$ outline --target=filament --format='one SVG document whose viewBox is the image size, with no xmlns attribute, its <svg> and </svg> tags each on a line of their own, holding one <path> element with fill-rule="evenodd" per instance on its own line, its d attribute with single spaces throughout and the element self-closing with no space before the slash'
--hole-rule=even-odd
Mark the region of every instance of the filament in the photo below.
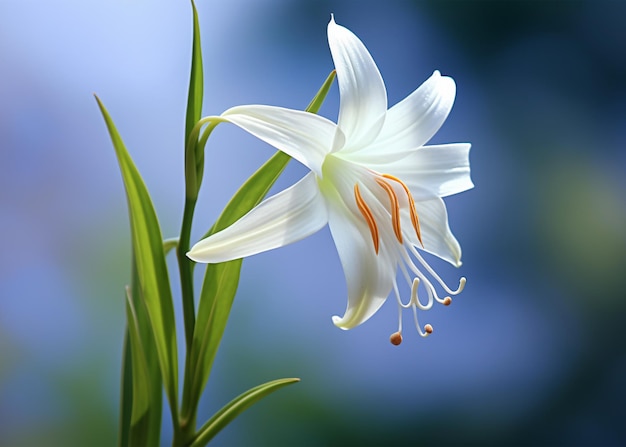
<svg viewBox="0 0 626 447">
<path fill-rule="evenodd" d="M 430 335 L 433 331 L 432 327 L 429 323 L 425 325 L 423 331 L 418 320 L 417 311 L 415 306 L 413 306 L 413 313 L 415 325 L 417 329 L 420 336 L 424 337 L 424 338 Z"/>
<path fill-rule="evenodd" d="M 466 283 L 466 277 L 461 277 L 459 281 L 459 285 L 457 289 L 453 291 L 448 287 L 445 283 L 430 266 L 419 253 L 415 247 L 411 245 L 408 246 L 411 252 L 420 262 L 431 276 L 439 283 L 446 292 L 452 295 L 457 295 L 461 293 Z M 416 271 L 418 269 L 413 265 Z"/>
</svg>

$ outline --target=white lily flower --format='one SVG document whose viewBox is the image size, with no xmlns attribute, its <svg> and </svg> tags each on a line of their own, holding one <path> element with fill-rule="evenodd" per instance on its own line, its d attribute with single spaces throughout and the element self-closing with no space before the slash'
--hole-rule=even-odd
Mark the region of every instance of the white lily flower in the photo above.
<svg viewBox="0 0 626 447">
<path fill-rule="evenodd" d="M 329 44 L 336 70 L 340 94 L 338 124 L 315 114 L 273 106 L 251 105 L 231 108 L 216 118 L 236 125 L 303 163 L 312 171 L 291 187 L 267 199 L 231 226 L 197 243 L 187 255 L 196 262 L 216 263 L 244 257 L 286 245 L 309 236 L 329 224 L 347 280 L 348 302 L 343 317 L 333 316 L 333 323 L 343 329 L 350 329 L 368 320 L 382 305 L 393 289 L 398 301 L 400 317 L 399 330 L 390 337 L 393 344 L 400 344 L 403 308 L 413 308 L 417 329 L 423 337 L 432 332 L 432 325 L 420 327 L 416 311 L 430 309 L 435 301 L 450 305 L 450 296 L 440 297 L 432 280 L 450 295 L 459 294 L 465 283 L 462 277 L 458 288 L 452 291 L 421 256 L 420 249 L 433 254 L 457 266 L 461 265 L 461 248 L 449 228 L 446 209 L 442 198 L 472 188 L 468 156 L 470 144 L 464 143 L 424 146 L 446 120 L 454 101 L 456 89 L 453 79 L 435 71 L 429 79 L 400 103 L 387 110 L 386 89 L 378 69 L 365 46 L 350 30 L 338 25 L 332 17 L 328 27 Z M 411 298 L 406 304 L 401 301 L 397 280 L 398 268 L 411 288 Z M 425 304 L 417 297 L 420 284 L 427 296 Z"/>
</svg>

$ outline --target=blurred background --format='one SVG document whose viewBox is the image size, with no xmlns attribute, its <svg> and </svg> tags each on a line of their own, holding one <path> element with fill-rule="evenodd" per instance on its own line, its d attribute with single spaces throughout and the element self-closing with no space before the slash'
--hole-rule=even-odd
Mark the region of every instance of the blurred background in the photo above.
<svg viewBox="0 0 626 447">
<path fill-rule="evenodd" d="M 457 80 L 457 99 L 449 119 L 432 142 L 470 142 L 474 190 L 447 199 L 451 228 L 462 244 L 464 265 L 458 269 L 430 257 L 429 261 L 450 285 L 466 275 L 467 287 L 449 308 L 439 307 L 421 318 L 435 327 L 435 335 L 423 341 L 406 318 L 404 344 L 394 348 L 387 339 L 397 326 L 397 308 L 392 299 L 367 323 L 346 333 L 333 326 L 331 316 L 344 312 L 346 291 L 343 273 L 328 229 L 289 247 L 246 259 L 231 316 L 201 408 L 202 421 L 237 394 L 266 380 L 299 376 L 303 382 L 280 391 L 248 410 L 214 440 L 223 446 L 626 445 L 626 349 L 624 332 L 626 271 L 626 1 L 541 1 L 198 0 L 205 62 L 205 114 L 217 114 L 234 105 L 256 103 L 304 108 L 333 68 L 325 31 L 330 15 L 363 39 L 385 78 L 390 105 L 403 99 L 437 69 Z M 129 233 L 125 197 L 112 146 L 92 94 L 97 93 L 110 111 L 150 190 L 166 237 L 178 234 L 183 202 L 183 131 L 191 45 L 191 7 L 182 0 L 94 1 L 0 0 L 0 414 L 0 446 L 113 446 L 117 438 L 120 363 L 124 326 L 123 286 L 129 281 Z M 193 233 L 196 240 L 207 230 L 232 193 L 274 150 L 231 126 L 220 126 L 208 143 L 206 174 Z M 306 170 L 293 161 L 274 189 L 280 190 L 302 177 Z M 321 113 L 336 119 L 339 94 L 335 85 Z M 171 443 L 167 415 L 163 445 Z M 170 262 L 177 291 L 175 263 Z"/>
</svg>

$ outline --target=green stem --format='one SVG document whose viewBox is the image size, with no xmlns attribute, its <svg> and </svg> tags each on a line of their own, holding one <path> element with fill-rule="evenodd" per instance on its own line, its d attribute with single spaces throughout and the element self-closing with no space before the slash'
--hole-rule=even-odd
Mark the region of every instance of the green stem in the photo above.
<svg viewBox="0 0 626 447">
<path fill-rule="evenodd" d="M 192 346 L 195 328 L 195 307 L 193 285 L 193 277 L 194 263 L 186 255 L 189 249 L 191 225 L 195 208 L 196 200 L 187 198 L 185 204 L 180 240 L 177 249 L 177 253 L 181 282 L 182 299 L 186 341 L 187 345 L 185 360 L 183 394 L 181 414 L 177 422 L 177 429 L 174 434 L 173 446 L 185 446 L 195 434 L 195 411 L 190 412 L 188 408 L 188 395 L 190 391 L 191 381 L 188 373 L 193 370 L 193 350 Z"/>
<path fill-rule="evenodd" d="M 185 421 L 179 420 L 178 425 L 175 429 L 172 444 L 173 447 L 185 447 L 190 445 L 193 440 L 197 435 L 195 429 L 196 423 L 195 419 Z"/>
<path fill-rule="evenodd" d="M 204 148 L 211 132 L 222 120 L 217 117 L 208 117 L 199 120 L 190 132 L 185 153 L 186 163 L 186 198 L 177 250 L 180 276 L 185 333 L 187 352 L 191 352 L 195 323 L 195 308 L 193 282 L 193 271 L 194 263 L 186 255 L 190 247 L 190 241 L 191 229 L 195 207 L 202 178 Z M 198 137 L 204 124 L 208 125 L 198 142 Z"/>
<path fill-rule="evenodd" d="M 196 200 L 187 198 L 185 202 L 181 232 L 177 250 L 181 285 L 183 312 L 187 352 L 191 351 L 195 322 L 195 309 L 193 283 L 193 262 L 186 255 L 189 249 L 191 225 L 195 208 Z"/>
<path fill-rule="evenodd" d="M 185 367 L 182 406 L 174 436 L 174 446 L 186 446 L 195 435 L 197 409 L 189 395 L 194 383 L 189 373 L 195 370 L 193 351 L 193 343 L 196 319 L 193 280 L 193 272 L 195 264 L 186 255 L 190 247 L 191 228 L 200 185 L 202 180 L 203 160 L 203 155 L 206 143 L 213 129 L 223 120 L 218 117 L 207 117 L 198 121 L 191 131 L 187 142 L 186 153 L 186 197 L 180 235 L 177 248 L 177 255 L 180 275 L 186 346 Z M 203 125 L 208 125 L 201 134 Z"/>
</svg>

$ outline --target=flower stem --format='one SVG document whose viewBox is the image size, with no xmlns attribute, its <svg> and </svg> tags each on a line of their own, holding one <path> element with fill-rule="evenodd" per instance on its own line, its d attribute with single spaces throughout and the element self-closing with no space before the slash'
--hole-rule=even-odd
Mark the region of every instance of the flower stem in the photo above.
<svg viewBox="0 0 626 447">
<path fill-rule="evenodd" d="M 187 352 L 191 351 L 195 322 L 195 309 L 193 283 L 193 262 L 186 255 L 189 249 L 191 225 L 195 208 L 196 199 L 186 198 L 181 229 L 180 237 L 177 249 L 177 253 L 181 284 L 183 312 Z"/>
</svg>

